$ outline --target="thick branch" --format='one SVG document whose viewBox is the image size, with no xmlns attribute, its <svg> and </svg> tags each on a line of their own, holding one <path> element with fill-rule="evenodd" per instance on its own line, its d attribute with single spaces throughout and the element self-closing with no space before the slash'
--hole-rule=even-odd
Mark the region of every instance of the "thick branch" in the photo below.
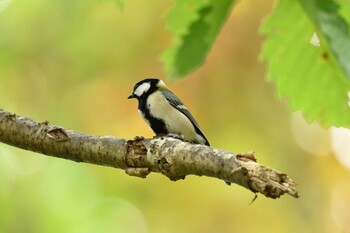
<svg viewBox="0 0 350 233">
<path fill-rule="evenodd" d="M 0 141 L 16 147 L 36 152 L 50 156 L 72 160 L 78 162 L 84 162 L 124 169 L 127 174 L 141 177 L 145 177 L 151 172 L 161 173 L 173 180 L 184 179 L 186 175 L 193 175 L 214 177 L 229 182 L 238 184 L 254 192 L 259 192 L 268 197 L 276 198 L 286 193 L 298 198 L 298 193 L 295 188 L 295 183 L 286 175 L 275 170 L 256 163 L 254 155 L 250 153 L 237 155 L 232 153 L 202 145 L 188 143 L 170 137 L 160 137 L 152 139 L 136 138 L 132 140 L 119 139 L 111 136 L 98 136 L 86 134 L 51 125 L 47 122 L 38 122 L 0 110 Z"/>
</svg>

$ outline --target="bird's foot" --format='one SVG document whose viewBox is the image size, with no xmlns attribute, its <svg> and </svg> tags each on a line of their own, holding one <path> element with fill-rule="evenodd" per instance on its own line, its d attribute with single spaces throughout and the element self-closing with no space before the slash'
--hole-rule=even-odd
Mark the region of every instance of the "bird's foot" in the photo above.
<svg viewBox="0 0 350 233">
<path fill-rule="evenodd" d="M 158 134 L 155 136 L 154 137 L 154 138 L 161 137 L 170 137 L 184 141 L 185 141 L 184 136 L 179 134 L 171 133 L 164 134 L 162 133 L 163 134 Z"/>
<path fill-rule="evenodd" d="M 171 133 L 169 133 L 165 136 L 170 137 L 181 140 L 181 141 L 185 141 L 184 136 L 179 134 Z"/>
</svg>

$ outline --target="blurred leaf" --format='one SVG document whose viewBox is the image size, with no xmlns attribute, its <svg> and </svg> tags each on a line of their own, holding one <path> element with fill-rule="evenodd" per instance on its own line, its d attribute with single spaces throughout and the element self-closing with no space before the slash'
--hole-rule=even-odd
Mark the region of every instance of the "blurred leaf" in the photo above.
<svg viewBox="0 0 350 233">
<path fill-rule="evenodd" d="M 124 1 L 122 0 L 112 0 L 111 1 L 115 3 L 113 4 L 115 4 L 121 9 L 125 8 L 124 7 Z"/>
<path fill-rule="evenodd" d="M 230 12 L 234 0 L 223 0 L 219 1 L 211 0 L 177 0 L 175 7 L 167 14 L 168 26 L 174 37 L 171 47 L 163 53 L 162 58 L 168 73 L 171 77 L 180 77 L 185 75 L 199 66 L 203 63 L 208 52 L 220 29 Z"/>
<path fill-rule="evenodd" d="M 311 46 L 310 39 L 314 32 L 313 26 L 303 10 L 297 2 L 292 0 L 281 0 L 274 12 L 262 25 L 261 30 L 263 33 L 268 35 L 261 54 L 262 58 L 268 62 L 268 75 L 270 79 L 275 81 L 277 90 L 279 96 L 286 97 L 290 102 L 294 110 L 301 110 L 308 120 L 317 120 L 326 125 L 345 126 L 350 127 L 350 109 L 348 105 L 348 93 L 350 90 L 350 83 L 346 81 L 335 60 L 329 54 L 328 48 L 321 43 L 321 47 Z"/>
<path fill-rule="evenodd" d="M 338 64 L 345 74 L 345 76 L 350 80 L 350 47 L 349 26 L 343 18 L 339 15 L 338 11 L 339 7 L 336 3 L 331 0 L 311 0 L 307 1 L 303 0 L 299 0 L 299 2 L 306 12 L 309 17 L 312 21 L 317 29 L 317 32 L 322 35 L 325 39 L 330 49 L 330 51 L 334 56 Z"/>
<path fill-rule="evenodd" d="M 339 10 L 339 13 L 347 22 L 349 25 L 350 19 L 350 5 L 348 0 L 337 0 L 337 3 L 341 6 Z"/>
</svg>

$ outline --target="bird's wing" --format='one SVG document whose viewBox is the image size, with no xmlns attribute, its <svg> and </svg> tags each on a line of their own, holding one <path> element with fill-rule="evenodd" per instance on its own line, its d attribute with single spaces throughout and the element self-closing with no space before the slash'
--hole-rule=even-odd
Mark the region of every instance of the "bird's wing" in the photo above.
<svg viewBox="0 0 350 233">
<path fill-rule="evenodd" d="M 168 100 L 170 104 L 182 113 L 190 120 L 194 127 L 197 133 L 203 137 L 206 141 L 206 143 L 209 147 L 209 142 L 200 128 L 198 124 L 192 115 L 189 111 L 184 105 L 180 99 L 173 93 L 169 90 L 160 90 L 160 91 L 164 97 Z"/>
</svg>

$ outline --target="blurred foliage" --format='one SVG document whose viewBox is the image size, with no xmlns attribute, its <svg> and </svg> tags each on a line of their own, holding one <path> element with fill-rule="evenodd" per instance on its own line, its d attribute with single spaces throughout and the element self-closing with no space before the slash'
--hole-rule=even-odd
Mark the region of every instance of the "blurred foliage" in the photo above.
<svg viewBox="0 0 350 233">
<path fill-rule="evenodd" d="M 264 45 L 262 56 L 268 63 L 268 74 L 269 78 L 275 81 L 278 95 L 288 99 L 294 110 L 301 110 L 309 121 L 314 120 L 318 120 L 325 125 L 345 126 L 350 127 L 350 109 L 348 105 L 349 98 L 348 93 L 350 90 L 350 82 L 345 79 L 344 75 L 338 67 L 336 60 L 332 58 L 332 54 L 348 62 L 341 62 L 350 67 L 350 58 L 345 57 L 350 54 L 350 49 L 343 45 L 350 44 L 348 37 L 348 28 L 344 27 L 345 22 L 341 21 L 339 23 L 330 16 L 322 14 L 318 12 L 319 8 L 314 9 L 313 6 L 307 5 L 306 9 L 316 15 L 320 15 L 321 20 L 317 24 L 324 26 L 317 35 L 324 35 L 324 31 L 327 31 L 326 37 L 329 42 L 330 51 L 321 36 L 321 47 L 314 46 L 309 42 L 315 29 L 300 5 L 296 1 L 290 0 L 281 0 L 273 14 L 265 22 L 261 30 L 264 34 L 268 34 L 268 38 Z M 344 33 L 336 32 L 338 26 L 343 25 Z M 325 4 L 323 8 L 327 9 L 329 5 Z M 345 43 L 337 43 L 337 41 L 342 41 Z M 297 16 L 299 21 L 294 21 Z M 336 11 L 331 12 L 336 15 Z M 340 55 L 336 53 L 342 51 Z M 330 5 L 333 11 L 333 5 Z"/>
<path fill-rule="evenodd" d="M 184 102 L 193 114 L 213 146 L 233 152 L 255 151 L 259 162 L 285 172 L 297 181 L 301 197 L 297 200 L 289 197 L 273 200 L 261 196 L 250 206 L 254 194 L 236 185 L 229 186 L 213 178 L 188 176 L 185 181 L 171 182 L 163 176 L 152 174 L 146 179 L 130 177 L 120 170 L 52 158 L 0 144 L 0 232 L 132 232 L 225 232 L 306 232 L 350 232 L 348 221 L 350 215 L 349 208 L 341 208 L 350 203 L 349 168 L 345 163 L 350 156 L 346 153 L 347 137 L 334 130 L 325 130 L 315 123 L 310 128 L 300 115 L 294 115 L 284 102 L 276 100 L 274 86 L 262 78 L 266 72 L 264 65 L 259 63 L 257 59 L 263 39 L 257 33 L 261 20 L 272 10 L 273 1 L 258 1 L 248 0 L 237 3 L 227 19 L 207 56 L 205 64 L 185 79 L 165 82 Z M 151 138 L 152 132 L 137 113 L 137 103 L 126 99 L 136 82 L 146 77 L 166 77 L 158 55 L 174 41 L 166 28 L 165 13 L 170 11 L 176 2 L 154 0 L 143 4 L 135 0 L 124 1 L 122 10 L 116 1 L 45 1 L 41 0 L 25 1 L 1 0 L 0 5 L 0 108 L 41 121 L 48 120 L 53 124 L 89 133 L 129 138 L 139 135 Z M 348 12 L 343 6 L 339 12 L 346 18 Z M 303 18 L 295 15 L 295 23 Z"/>
<path fill-rule="evenodd" d="M 288 99 L 294 110 L 301 110 L 309 121 L 317 120 L 324 125 L 344 126 L 350 127 L 350 110 L 348 105 L 350 84 L 344 77 L 350 78 L 350 44 L 348 24 L 340 14 L 338 5 L 332 0 L 314 0 L 306 1 L 280 0 L 275 11 L 262 26 L 261 31 L 268 36 L 261 55 L 268 63 L 267 75 L 277 83 L 277 91 L 279 95 Z M 167 19 L 169 28 L 174 37 L 172 45 L 163 55 L 164 64 L 168 73 L 171 77 L 182 77 L 203 63 L 208 52 L 228 14 L 234 1 L 230 0 L 224 1 L 214 1 L 204 0 L 200 1 L 184 0 L 178 0 L 168 15 Z M 315 30 L 321 41 L 321 48 L 314 48 L 309 42 Z M 343 5 L 349 5 L 345 2 L 339 3 Z"/>
<path fill-rule="evenodd" d="M 168 26 L 174 36 L 172 47 L 163 53 L 163 60 L 167 71 L 171 77 L 180 77 L 187 74 L 194 69 L 202 65 L 209 50 L 220 29 L 225 21 L 230 12 L 231 6 L 234 2 L 234 0 L 223 0 L 219 1 L 211 0 L 177 0 L 174 7 L 172 9 L 167 15 Z"/>
</svg>

